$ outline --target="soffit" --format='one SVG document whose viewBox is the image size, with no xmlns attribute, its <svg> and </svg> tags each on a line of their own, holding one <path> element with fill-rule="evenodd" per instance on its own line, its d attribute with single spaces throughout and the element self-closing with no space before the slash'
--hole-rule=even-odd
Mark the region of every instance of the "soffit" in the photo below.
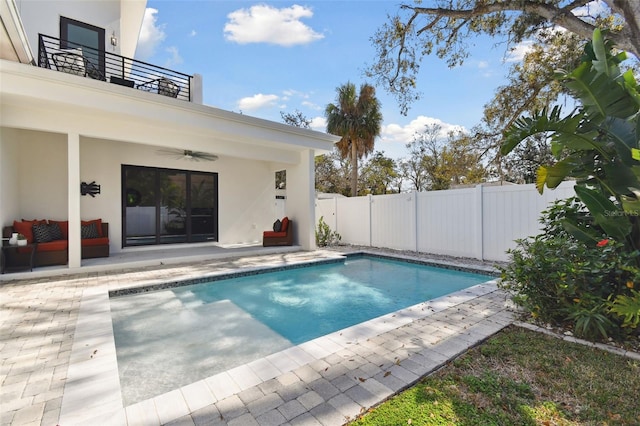
<svg viewBox="0 0 640 426">
<path fill-rule="evenodd" d="M 218 148 L 227 151 L 215 153 L 271 161 L 298 162 L 300 152 L 312 149 L 318 154 L 329 152 L 338 137 L 230 112 L 207 106 L 190 103 L 111 84 L 40 68 L 0 61 L 2 110 L 2 126 L 67 133 L 74 132 L 90 137 L 116 140 L 206 151 L 210 152 Z"/>
<path fill-rule="evenodd" d="M 25 32 L 19 17 L 19 13 L 16 9 L 15 4 L 12 0 L 0 0 L 0 59 L 26 63 L 32 62 L 33 58 Z"/>
</svg>

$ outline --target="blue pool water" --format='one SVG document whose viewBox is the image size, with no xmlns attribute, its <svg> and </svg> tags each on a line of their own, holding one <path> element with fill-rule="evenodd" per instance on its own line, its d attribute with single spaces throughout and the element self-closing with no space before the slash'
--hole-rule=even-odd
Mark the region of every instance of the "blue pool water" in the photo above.
<svg viewBox="0 0 640 426">
<path fill-rule="evenodd" d="M 489 276 L 373 257 L 357 256 L 340 263 L 325 264 L 284 270 L 111 298 L 111 309 L 123 400 L 126 406 L 280 351 L 292 346 L 404 308 L 490 280 Z"/>
<path fill-rule="evenodd" d="M 175 295 L 186 303 L 195 297 L 204 304 L 228 299 L 258 320 L 293 343 L 298 344 L 400 309 L 487 281 L 489 277 L 481 275 L 386 259 L 361 257 L 347 261 L 343 264 L 327 264 L 226 280 L 209 284 L 202 284 L 173 289 Z"/>
</svg>

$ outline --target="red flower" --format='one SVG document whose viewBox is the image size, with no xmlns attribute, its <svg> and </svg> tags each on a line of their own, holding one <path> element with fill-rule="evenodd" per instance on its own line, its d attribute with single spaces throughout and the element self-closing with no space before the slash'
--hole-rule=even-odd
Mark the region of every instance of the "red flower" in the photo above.
<svg viewBox="0 0 640 426">
<path fill-rule="evenodd" d="M 602 240 L 597 243 L 597 247 L 603 247 L 607 245 L 609 241 L 608 239 L 604 239 Z"/>
</svg>

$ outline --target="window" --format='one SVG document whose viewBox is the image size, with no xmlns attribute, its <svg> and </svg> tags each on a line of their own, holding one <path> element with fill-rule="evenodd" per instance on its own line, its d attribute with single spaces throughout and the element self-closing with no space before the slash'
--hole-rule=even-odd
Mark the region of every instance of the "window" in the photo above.
<svg viewBox="0 0 640 426">
<path fill-rule="evenodd" d="M 218 181 L 217 173 L 200 172 L 127 165 L 122 165 L 122 194 L 123 246 L 133 246 L 178 243 L 188 243 L 210 241 L 218 241 Z"/>
<path fill-rule="evenodd" d="M 100 71 L 101 75 L 105 75 L 105 29 L 64 17 L 60 17 L 60 47 L 63 49 L 72 49 L 81 47 L 83 51 L 83 56 L 95 67 Z"/>
</svg>

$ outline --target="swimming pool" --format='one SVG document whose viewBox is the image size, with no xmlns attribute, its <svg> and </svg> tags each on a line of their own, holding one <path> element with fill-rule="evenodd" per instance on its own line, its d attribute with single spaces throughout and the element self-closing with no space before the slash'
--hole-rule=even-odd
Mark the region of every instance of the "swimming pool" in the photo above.
<svg viewBox="0 0 640 426">
<path fill-rule="evenodd" d="M 130 404 L 283 350 L 292 346 L 400 309 L 487 281 L 492 278 L 485 275 L 450 270 L 390 259 L 355 256 L 342 262 L 257 274 L 209 283 L 182 286 L 151 292 L 111 298 L 111 306 L 120 380 L 125 404 Z"/>
</svg>

